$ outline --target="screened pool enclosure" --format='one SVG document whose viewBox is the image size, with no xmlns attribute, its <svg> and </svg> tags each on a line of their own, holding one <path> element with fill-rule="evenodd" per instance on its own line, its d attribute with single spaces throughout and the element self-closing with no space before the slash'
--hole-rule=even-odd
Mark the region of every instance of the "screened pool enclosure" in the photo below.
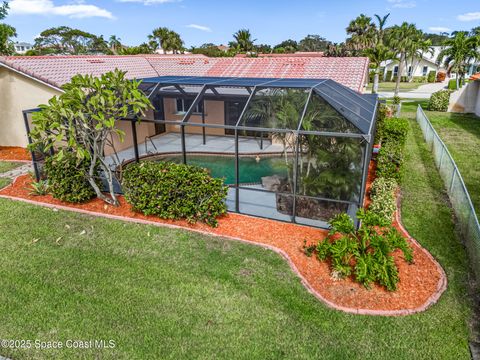
<svg viewBox="0 0 480 360">
<path fill-rule="evenodd" d="M 113 168 L 120 169 L 133 161 L 170 161 L 207 167 L 212 176 L 223 178 L 229 187 L 227 206 L 230 211 L 256 216 L 326 228 L 329 218 L 344 211 L 353 217 L 363 202 L 376 118 L 377 96 L 368 94 L 362 95 L 332 80 L 305 79 L 228 78 L 167 76 L 143 79 L 140 86 L 156 108 L 141 119 L 125 119 L 118 124 L 126 133 L 124 142 L 113 139 L 111 147 L 104 149 Z"/>
</svg>

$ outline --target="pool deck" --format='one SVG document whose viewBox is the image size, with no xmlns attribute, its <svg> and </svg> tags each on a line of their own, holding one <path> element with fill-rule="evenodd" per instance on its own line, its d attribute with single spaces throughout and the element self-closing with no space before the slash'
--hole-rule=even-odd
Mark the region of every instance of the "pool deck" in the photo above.
<svg viewBox="0 0 480 360">
<path fill-rule="evenodd" d="M 206 136 L 206 143 L 204 146 L 202 135 L 194 134 L 186 134 L 185 138 L 186 152 L 201 152 L 214 153 L 235 154 L 235 140 L 233 136 L 214 136 L 210 135 Z M 151 154 L 175 152 L 182 152 L 181 137 L 180 133 L 164 133 L 151 138 L 152 139 L 138 144 L 139 156 L 142 157 Z M 239 153 L 280 153 L 284 150 L 281 144 L 272 144 L 271 140 L 263 139 L 263 149 L 260 148 L 260 140 L 246 137 L 239 137 Z M 130 147 L 117 153 L 119 163 L 133 159 L 135 156 L 134 148 Z M 109 163 L 113 164 L 115 160 L 112 154 L 107 159 Z"/>
</svg>

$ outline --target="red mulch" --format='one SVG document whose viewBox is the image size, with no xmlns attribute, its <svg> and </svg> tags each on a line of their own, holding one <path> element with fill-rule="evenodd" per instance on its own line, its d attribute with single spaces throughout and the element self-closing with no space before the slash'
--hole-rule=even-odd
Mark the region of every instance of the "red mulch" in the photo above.
<svg viewBox="0 0 480 360">
<path fill-rule="evenodd" d="M 397 292 L 390 292 L 379 286 L 374 285 L 370 291 L 350 279 L 336 280 L 332 279 L 328 263 L 318 261 L 315 256 L 307 257 L 302 251 L 302 246 L 305 239 L 309 243 L 315 243 L 320 239 L 324 239 L 328 231 L 299 225 L 269 220 L 231 213 L 219 219 L 219 226 L 215 229 L 202 224 L 189 224 L 185 221 L 175 221 L 163 220 L 153 216 L 147 216 L 131 211 L 130 207 L 121 196 L 120 207 L 114 207 L 106 204 L 99 199 L 95 199 L 87 203 L 78 205 L 67 204 L 48 196 L 35 196 L 29 195 L 26 189 L 31 181 L 31 177 L 27 175 L 17 178 L 13 185 L 7 187 L 0 191 L 0 195 L 11 196 L 56 205 L 64 206 L 106 214 L 175 225 L 190 229 L 198 230 L 218 235 L 238 238 L 272 246 L 282 250 L 287 255 L 311 288 L 320 294 L 324 299 L 348 311 L 360 309 L 370 311 L 419 310 L 436 301 L 435 294 L 439 295 L 444 290 L 442 286 L 445 280 L 441 269 L 431 256 L 415 242 L 411 241 L 414 252 L 414 264 L 410 265 L 404 261 L 400 251 L 394 254 L 395 261 L 399 269 L 399 275 L 400 279 Z M 399 313 L 387 314 L 383 315 L 398 315 Z"/>
<path fill-rule="evenodd" d="M 24 148 L 20 147 L 6 147 L 0 146 L 0 160 L 13 161 L 31 161 L 31 156 L 29 152 Z"/>
</svg>

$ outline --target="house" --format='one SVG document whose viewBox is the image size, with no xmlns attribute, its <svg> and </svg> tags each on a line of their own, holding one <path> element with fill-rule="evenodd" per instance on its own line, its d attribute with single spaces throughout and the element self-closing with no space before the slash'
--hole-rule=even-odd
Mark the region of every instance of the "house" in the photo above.
<svg viewBox="0 0 480 360">
<path fill-rule="evenodd" d="M 61 86 L 69 81 L 75 74 L 87 74 L 100 75 L 116 68 L 126 71 L 128 78 L 149 78 L 163 76 L 193 76 L 255 78 L 277 78 L 330 79 L 357 92 L 363 91 L 368 75 L 368 59 L 361 57 L 331 57 L 231 58 L 209 58 L 202 55 L 152 55 L 130 56 L 44 56 L 22 57 L 18 56 L 0 57 L 0 129 L 0 146 L 26 146 L 28 142 L 22 112 L 27 109 L 35 108 L 40 104 L 47 103 L 52 96 L 62 94 Z M 188 104 L 172 100 L 164 104 L 165 115 L 174 117 L 188 108 Z M 235 109 L 225 110 L 225 106 L 214 109 L 206 103 L 209 112 L 235 111 Z M 151 134 L 140 129 L 139 137 L 144 137 Z M 228 121 L 226 115 L 222 121 Z"/>
<path fill-rule="evenodd" d="M 430 48 L 434 51 L 424 53 L 421 58 L 416 57 L 412 60 L 408 58 L 406 69 L 404 66 L 404 72 L 401 76 L 426 77 L 431 70 L 436 72 L 442 70 L 444 71 L 444 68 L 436 63 L 439 54 L 442 49 L 442 46 L 434 46 Z M 383 80 L 386 81 L 391 81 L 397 77 L 399 69 L 399 61 L 389 60 L 382 63 L 381 67 L 384 67 Z M 390 78 L 386 77 L 390 74 Z"/>
<path fill-rule="evenodd" d="M 23 42 L 17 42 L 14 44 L 15 52 L 15 53 L 20 54 L 25 54 L 28 50 L 32 50 L 33 49 L 33 45 L 29 43 Z"/>
</svg>

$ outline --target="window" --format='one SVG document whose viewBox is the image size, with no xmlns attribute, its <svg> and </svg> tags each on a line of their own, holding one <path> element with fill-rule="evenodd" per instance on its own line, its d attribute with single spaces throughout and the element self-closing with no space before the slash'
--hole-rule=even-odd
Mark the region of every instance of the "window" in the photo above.
<svg viewBox="0 0 480 360">
<path fill-rule="evenodd" d="M 422 72 L 422 76 L 427 76 L 428 72 L 428 66 L 423 66 Z"/>
<path fill-rule="evenodd" d="M 408 69 L 408 75 L 409 77 L 412 76 L 412 66 L 409 66 Z"/>
<path fill-rule="evenodd" d="M 398 72 L 399 68 L 398 66 L 395 66 L 393 71 L 393 75 L 394 77 L 398 76 Z"/>
<path fill-rule="evenodd" d="M 194 99 L 190 99 L 178 98 L 176 100 L 176 113 L 186 113 L 194 101 Z M 199 114 L 203 112 L 203 101 L 200 101 L 195 107 L 193 113 Z"/>
</svg>

